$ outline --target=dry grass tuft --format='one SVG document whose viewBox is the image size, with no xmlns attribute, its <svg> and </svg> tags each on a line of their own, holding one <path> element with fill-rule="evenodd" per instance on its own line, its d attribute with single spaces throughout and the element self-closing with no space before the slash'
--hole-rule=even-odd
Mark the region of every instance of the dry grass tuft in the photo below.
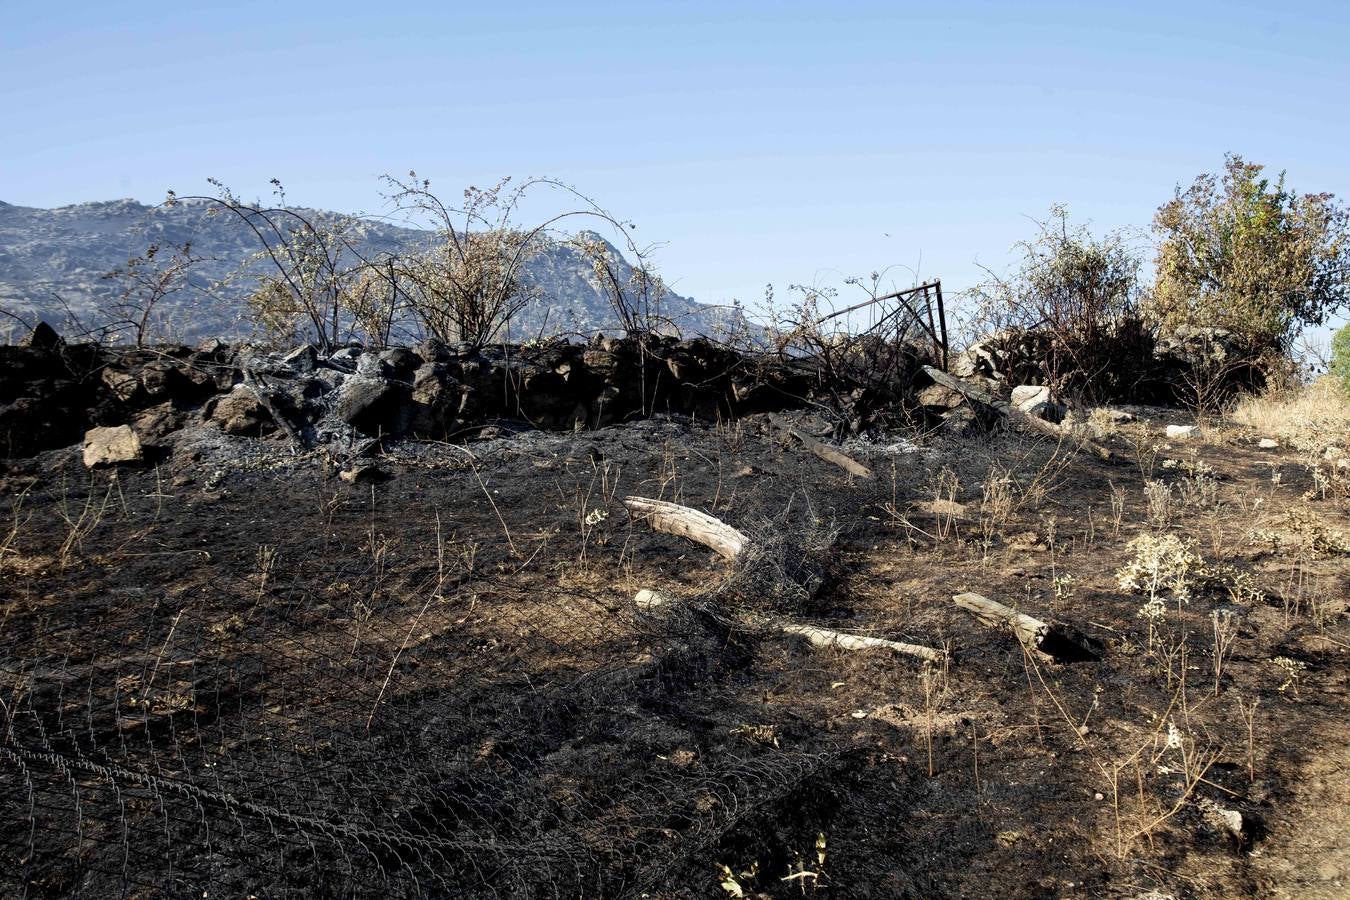
<svg viewBox="0 0 1350 900">
<path fill-rule="evenodd" d="M 1231 414 L 1233 420 L 1258 432 L 1263 437 L 1270 437 L 1303 451 L 1320 452 L 1329 445 L 1344 447 L 1350 440 L 1350 398 L 1332 378 L 1323 377 L 1311 384 L 1292 390 L 1280 390 L 1242 399 Z"/>
</svg>

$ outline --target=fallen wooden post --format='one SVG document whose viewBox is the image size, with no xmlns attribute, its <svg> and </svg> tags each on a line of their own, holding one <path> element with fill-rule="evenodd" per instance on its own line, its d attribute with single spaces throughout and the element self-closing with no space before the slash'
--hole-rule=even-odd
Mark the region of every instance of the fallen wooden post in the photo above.
<svg viewBox="0 0 1350 900">
<path fill-rule="evenodd" d="M 970 612 L 979 620 L 988 626 L 1008 629 L 1026 649 L 1040 652 L 1051 658 L 1065 662 L 1092 660 L 1100 657 L 1092 642 L 1064 627 L 1051 624 L 1016 610 L 976 593 L 966 592 L 953 596 L 953 603 Z"/>
<path fill-rule="evenodd" d="M 747 626 L 768 628 L 786 634 L 804 637 L 816 648 L 837 648 L 855 651 L 882 650 L 915 657 L 931 662 L 941 662 L 945 656 L 942 651 L 929 647 L 880 638 L 850 634 L 822 627 L 792 623 L 775 618 L 747 615 L 740 617 Z M 644 612 L 656 612 L 674 605 L 678 601 L 672 596 L 660 591 L 644 589 L 637 592 L 634 598 L 635 607 Z"/>
<path fill-rule="evenodd" d="M 848 650 L 886 650 L 896 653 L 913 656 L 932 662 L 940 662 L 944 656 L 942 651 L 930 647 L 873 637 L 856 635 L 816 626 L 784 623 L 777 623 L 777 627 L 784 633 L 803 636 L 814 646 L 822 648 L 837 647 Z"/>
<path fill-rule="evenodd" d="M 1026 413 L 998 397 L 973 385 L 930 366 L 924 366 L 923 370 L 934 382 L 957 392 L 971 401 L 990 408 L 1018 427 L 1061 440 L 1069 436 L 1058 425 Z M 1095 442 L 1085 439 L 1081 443 L 1102 459 L 1109 459 L 1113 456 L 1109 449 Z"/>
<path fill-rule="evenodd" d="M 812 436 L 793 426 L 790 422 L 775 414 L 769 414 L 768 418 L 776 426 L 794 437 L 807 449 L 815 455 L 842 468 L 850 474 L 863 479 L 874 478 L 872 470 L 865 465 L 817 440 Z"/>
<path fill-rule="evenodd" d="M 712 516 L 692 508 L 664 501 L 634 496 L 624 497 L 623 503 L 631 515 L 645 519 L 650 527 L 655 531 L 687 538 L 712 549 L 725 559 L 735 560 L 746 546 L 748 539 L 743 533 Z"/>
</svg>

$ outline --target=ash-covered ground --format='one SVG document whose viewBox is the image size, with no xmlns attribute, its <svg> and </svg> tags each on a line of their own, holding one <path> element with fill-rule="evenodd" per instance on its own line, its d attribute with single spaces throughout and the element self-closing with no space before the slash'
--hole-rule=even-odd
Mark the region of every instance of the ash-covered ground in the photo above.
<svg viewBox="0 0 1350 900">
<path fill-rule="evenodd" d="M 875 473 L 863 480 L 814 455 L 760 414 L 716 421 L 671 414 L 574 433 L 501 427 L 465 444 L 413 439 L 352 452 L 323 444 L 297 450 L 285 436 L 228 435 L 213 422 L 178 430 L 170 452 L 135 465 L 86 468 L 79 445 L 6 462 L 0 574 L 0 870 L 7 894 L 37 896 L 487 896 L 520 897 L 1343 896 L 1347 876 L 1346 685 L 1347 499 L 1320 489 L 1306 459 L 1233 428 L 1167 441 L 1157 410 L 1104 436 L 1113 460 L 996 427 L 964 434 L 892 428 L 838 446 Z M 829 570 L 807 595 L 757 593 L 733 565 L 686 539 L 656 532 L 624 510 L 628 494 L 674 501 L 719 517 L 765 547 L 810 550 Z M 968 590 L 1085 634 L 1100 651 L 1096 660 L 1055 663 L 953 605 Z M 1120 583 L 1144 536 L 1180 538 L 1195 556 L 1185 600 L 1162 591 L 1163 613 L 1144 616 L 1148 598 Z M 809 624 L 938 648 L 945 661 L 814 646 L 765 623 Z M 678 603 L 644 611 L 632 602 L 641 588 L 669 592 Z M 1215 621 L 1231 624 L 1234 636 L 1215 664 Z M 823 435 L 830 420 L 796 413 L 798 428 Z"/>
</svg>

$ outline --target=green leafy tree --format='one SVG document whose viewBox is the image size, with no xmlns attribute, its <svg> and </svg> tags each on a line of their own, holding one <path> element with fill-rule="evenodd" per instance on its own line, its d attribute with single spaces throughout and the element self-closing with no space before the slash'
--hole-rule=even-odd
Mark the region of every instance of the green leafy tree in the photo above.
<svg viewBox="0 0 1350 900">
<path fill-rule="evenodd" d="M 1350 395 L 1350 324 L 1346 324 L 1335 333 L 1332 339 L 1330 369 L 1331 373 L 1339 382 L 1346 393 Z"/>
<path fill-rule="evenodd" d="M 1301 327 L 1320 324 L 1350 301 L 1350 214 L 1327 193 L 1299 195 L 1286 186 L 1283 173 L 1274 181 L 1262 175 L 1264 167 L 1229 154 L 1222 175 L 1202 174 L 1183 192 L 1179 187 L 1173 199 L 1158 209 L 1153 226 L 1160 238 L 1151 311 L 1164 332 L 1187 326 L 1222 327 L 1286 352 Z"/>
</svg>

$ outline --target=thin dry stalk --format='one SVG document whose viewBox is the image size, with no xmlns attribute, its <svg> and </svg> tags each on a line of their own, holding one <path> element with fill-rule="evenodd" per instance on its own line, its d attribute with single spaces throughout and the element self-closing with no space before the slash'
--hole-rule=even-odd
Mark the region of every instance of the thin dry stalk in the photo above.
<svg viewBox="0 0 1350 900">
<path fill-rule="evenodd" d="M 510 530 L 500 512 L 478 470 L 477 465 L 470 467 L 481 489 L 492 508 L 501 526 L 511 553 L 513 557 L 519 558 L 520 554 L 512 538 Z"/>
<path fill-rule="evenodd" d="M 1236 696 L 1235 701 L 1246 732 L 1246 760 L 1249 777 L 1249 784 L 1254 784 L 1255 758 L 1255 715 L 1260 698 L 1252 698 L 1250 703 L 1245 702 L 1241 696 Z"/>
<path fill-rule="evenodd" d="M 109 485 L 101 500 L 96 501 L 94 492 L 89 493 L 77 514 L 73 516 L 67 504 L 63 486 L 63 494 L 58 512 L 67 527 L 67 534 L 57 555 L 63 568 L 75 554 L 83 554 L 83 542 L 101 523 L 109 508 L 116 485 L 115 479 Z"/>
<path fill-rule="evenodd" d="M 1224 669 L 1224 664 L 1238 635 L 1238 627 L 1235 616 L 1230 610 L 1213 611 L 1210 617 L 1212 626 L 1213 641 L 1211 653 L 1214 680 L 1213 695 L 1218 696 Z"/>
<path fill-rule="evenodd" d="M 395 654 L 370 711 L 365 725 L 367 733 L 371 729 L 374 717 L 391 680 L 394 671 L 413 634 L 431 603 L 442 598 L 445 575 L 444 562 L 445 558 L 439 513 L 436 513 L 436 539 L 437 573 L 436 587 L 429 595 L 413 620 L 403 640 Z"/>
<path fill-rule="evenodd" d="M 1111 483 L 1110 488 L 1110 502 L 1113 536 L 1119 536 L 1125 507 L 1126 490 L 1124 486 Z"/>
</svg>

